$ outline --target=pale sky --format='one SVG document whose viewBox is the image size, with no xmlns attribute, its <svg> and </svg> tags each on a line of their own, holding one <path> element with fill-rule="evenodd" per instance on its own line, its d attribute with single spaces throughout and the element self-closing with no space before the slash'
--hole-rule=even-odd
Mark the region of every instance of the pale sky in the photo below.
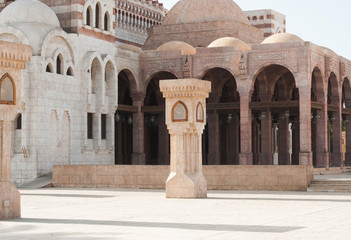
<svg viewBox="0 0 351 240">
<path fill-rule="evenodd" d="M 244 10 L 272 9 L 286 15 L 287 25 L 287 32 L 295 34 L 302 38 L 303 40 L 312 42 L 318 45 L 326 47 L 332 50 L 338 54 L 351 60 L 351 0 L 233 0 Z M 178 0 L 160 0 L 158 1 L 164 3 L 165 8 L 170 9 Z"/>
</svg>

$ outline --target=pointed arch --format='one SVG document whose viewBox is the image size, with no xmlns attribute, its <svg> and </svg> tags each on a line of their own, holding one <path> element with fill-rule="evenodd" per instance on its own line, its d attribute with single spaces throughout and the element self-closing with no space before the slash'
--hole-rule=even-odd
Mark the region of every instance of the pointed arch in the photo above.
<svg viewBox="0 0 351 240">
<path fill-rule="evenodd" d="M 92 10 L 91 6 L 88 6 L 86 10 L 86 14 L 85 18 L 86 22 L 86 25 L 91 26 L 92 26 Z"/>
<path fill-rule="evenodd" d="M 104 29 L 105 31 L 109 31 L 110 29 L 110 19 L 108 11 L 106 11 L 104 15 Z"/>
<path fill-rule="evenodd" d="M 98 2 L 95 7 L 95 28 L 100 28 L 100 24 L 101 8 L 100 3 Z"/>
<path fill-rule="evenodd" d="M 56 73 L 59 74 L 63 74 L 63 58 L 61 54 L 59 54 L 56 59 Z"/>
<path fill-rule="evenodd" d="M 22 128 L 22 114 L 20 113 L 18 113 L 15 119 L 15 129 L 17 130 L 21 130 Z"/>
<path fill-rule="evenodd" d="M 51 73 L 53 73 L 53 67 L 51 63 L 48 63 L 46 67 L 46 72 Z"/>
<path fill-rule="evenodd" d="M 0 104 L 8 104 L 15 105 L 16 103 L 16 89 L 14 81 L 12 77 L 7 73 L 5 74 L 4 74 L 0 80 Z"/>
</svg>

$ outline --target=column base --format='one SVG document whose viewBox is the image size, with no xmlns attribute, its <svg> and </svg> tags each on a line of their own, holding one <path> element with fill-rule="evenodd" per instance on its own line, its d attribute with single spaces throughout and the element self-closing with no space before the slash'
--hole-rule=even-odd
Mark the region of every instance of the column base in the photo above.
<svg viewBox="0 0 351 240">
<path fill-rule="evenodd" d="M 207 182 L 204 177 L 202 173 L 181 173 L 171 172 L 166 182 L 166 198 L 207 198 Z"/>
<path fill-rule="evenodd" d="M 260 153 L 259 158 L 259 164 L 262 165 L 273 165 L 273 154 L 270 152 L 266 153 L 268 152 L 264 153 Z"/>
<path fill-rule="evenodd" d="M 218 153 L 208 153 L 208 165 L 220 165 L 220 154 Z"/>
<path fill-rule="evenodd" d="M 343 158 L 342 153 L 331 153 L 331 158 L 330 162 L 333 167 L 343 167 Z"/>
<path fill-rule="evenodd" d="M 239 153 L 239 165 L 253 165 L 253 153 Z"/>
<path fill-rule="evenodd" d="M 21 217 L 21 207 L 20 202 L 21 196 L 19 192 L 15 186 L 10 182 L 0 182 L 0 219 L 4 219 L 19 218 Z"/>
<path fill-rule="evenodd" d="M 313 153 L 311 152 L 304 152 L 300 151 L 299 156 L 299 165 L 310 166 L 314 165 L 313 164 Z"/>
<path fill-rule="evenodd" d="M 132 165 L 144 165 L 146 164 L 145 155 L 144 153 L 132 153 Z"/>
<path fill-rule="evenodd" d="M 351 152 L 346 152 L 345 155 L 345 166 L 351 166 Z"/>
<path fill-rule="evenodd" d="M 316 161 L 317 159 L 316 166 L 314 167 L 321 168 L 328 168 L 329 166 L 329 153 L 327 152 L 317 152 L 315 153 L 316 155 Z"/>
<path fill-rule="evenodd" d="M 281 165 L 291 165 L 290 157 L 290 153 L 278 153 L 278 164 Z"/>
</svg>

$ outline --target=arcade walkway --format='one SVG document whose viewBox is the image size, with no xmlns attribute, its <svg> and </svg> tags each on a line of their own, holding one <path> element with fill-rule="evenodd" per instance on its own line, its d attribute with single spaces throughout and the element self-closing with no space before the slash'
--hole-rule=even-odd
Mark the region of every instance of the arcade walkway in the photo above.
<svg viewBox="0 0 351 240">
<path fill-rule="evenodd" d="M 209 199 L 194 200 L 164 199 L 165 191 L 127 190 L 52 189 L 21 190 L 22 196 L 22 219 L 6 221 L 0 221 L 0 240 L 12 239 L 16 240 L 37 239 L 73 239 L 77 240 L 102 239 L 131 239 L 135 240 L 152 239 L 170 240 L 201 239 L 238 239 L 243 240 L 252 239 L 283 240 L 312 239 L 350 239 L 351 233 L 351 195 L 347 193 L 272 192 L 209 192 Z"/>
</svg>

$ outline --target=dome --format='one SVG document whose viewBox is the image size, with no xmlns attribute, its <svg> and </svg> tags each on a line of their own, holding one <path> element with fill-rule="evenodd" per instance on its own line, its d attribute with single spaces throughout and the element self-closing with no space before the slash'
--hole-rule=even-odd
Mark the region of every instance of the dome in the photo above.
<svg viewBox="0 0 351 240">
<path fill-rule="evenodd" d="M 3 10 L 0 14 L 0 25 L 13 25 L 25 23 L 38 24 L 42 25 L 46 25 L 54 27 L 60 27 L 59 21 L 55 13 L 45 4 L 39 1 L 35 0 L 16 0 L 16 1 L 7 6 Z"/>
<path fill-rule="evenodd" d="M 247 18 L 245 14 L 238 5 L 231 0 L 180 0 L 167 14 L 162 23 L 162 25 L 182 24 L 191 23 L 195 23 L 217 21 L 237 21 L 245 24 L 250 25 L 250 23 Z"/>
<path fill-rule="evenodd" d="M 12 27 L 21 31 L 28 39 L 31 46 L 33 50 L 33 55 L 39 55 L 41 51 L 41 46 L 43 41 L 49 32 L 53 31 L 52 30 L 60 28 L 60 23 L 55 13 L 45 4 L 39 1 L 35 0 L 16 0 L 16 1 L 7 6 L 3 10 L 0 14 L 0 26 L 3 25 Z"/>
<path fill-rule="evenodd" d="M 249 46 L 244 42 L 239 39 L 232 37 L 223 37 L 225 38 L 220 38 L 212 42 L 208 47 L 209 48 L 224 47 L 231 46 L 235 46 L 237 49 L 238 50 L 245 52 L 246 51 L 251 50 L 251 47 Z"/>
<path fill-rule="evenodd" d="M 296 42 L 303 44 L 304 44 L 304 41 L 299 37 L 293 34 L 287 33 L 277 33 L 279 34 L 275 34 L 265 39 L 262 43 L 263 44 L 283 43 L 287 43 Z"/>
<path fill-rule="evenodd" d="M 177 51 L 181 50 L 182 51 L 182 55 L 192 55 L 196 54 L 196 50 L 194 47 L 187 43 L 180 41 L 172 41 L 165 43 L 158 47 L 156 51 Z"/>
</svg>

